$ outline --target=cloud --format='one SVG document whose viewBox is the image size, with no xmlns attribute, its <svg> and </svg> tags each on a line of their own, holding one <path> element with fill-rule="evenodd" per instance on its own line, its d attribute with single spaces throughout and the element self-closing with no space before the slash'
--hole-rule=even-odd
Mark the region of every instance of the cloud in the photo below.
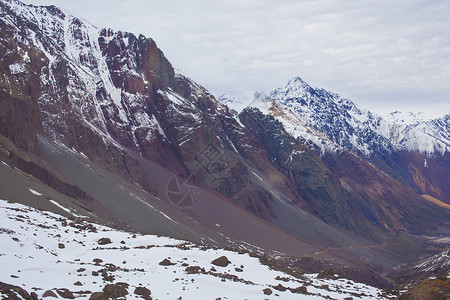
<svg viewBox="0 0 450 300">
<path fill-rule="evenodd" d="M 373 108 L 390 105 L 405 109 L 415 103 L 419 106 L 429 96 L 433 98 L 433 105 L 441 111 L 450 112 L 450 35 L 450 2 L 421 0 L 401 1 L 348 1 L 344 0 L 284 1 L 240 1 L 236 0 L 214 1 L 199 0 L 189 1 L 174 0 L 162 1 L 132 0 L 128 1 L 84 0 L 73 1 L 55 0 L 26 0 L 33 4 L 53 3 L 101 27 L 106 26 L 145 35 L 154 39 L 175 67 L 181 70 L 217 95 L 228 92 L 244 98 L 256 91 L 267 91 L 282 86 L 293 76 L 300 76 L 312 85 L 322 87 L 352 98 L 356 103 Z"/>
</svg>

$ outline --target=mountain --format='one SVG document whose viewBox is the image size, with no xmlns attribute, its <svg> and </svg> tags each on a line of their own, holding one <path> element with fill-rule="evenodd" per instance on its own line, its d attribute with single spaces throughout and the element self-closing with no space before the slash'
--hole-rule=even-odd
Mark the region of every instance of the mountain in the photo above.
<svg viewBox="0 0 450 300">
<path fill-rule="evenodd" d="M 255 106 L 236 111 L 222 104 L 207 90 L 193 80 L 176 71 L 152 39 L 130 33 L 98 28 L 53 6 L 43 7 L 27 5 L 15 0 L 0 1 L 0 98 L 1 102 L 0 119 L 0 198 L 63 214 L 68 212 L 57 205 L 82 211 L 101 223 L 123 230 L 171 237 L 205 246 L 247 251 L 261 256 L 282 268 L 299 269 L 312 273 L 331 269 L 345 277 L 381 287 L 391 286 L 396 283 L 386 275 L 401 264 L 412 263 L 446 250 L 446 244 L 432 242 L 448 231 L 449 210 L 445 208 L 449 167 L 445 132 L 439 128 L 448 128 L 448 119 L 428 121 L 428 125 L 400 124 L 394 125 L 403 136 L 413 137 L 421 132 L 440 132 L 439 139 L 433 139 L 433 154 L 407 148 L 413 144 L 402 138 L 395 143 L 386 133 L 391 123 L 358 107 L 349 100 L 323 90 L 314 89 L 298 78 L 293 79 L 286 88 L 255 96 Z"/>
<path fill-rule="evenodd" d="M 322 89 L 311 87 L 300 78 L 296 77 L 289 81 L 285 87 L 273 90 L 268 96 L 267 101 L 254 105 L 265 113 L 273 115 L 281 122 L 291 135 L 301 140 L 322 156 L 328 153 L 339 153 L 346 151 L 353 153 L 374 164 L 383 171 L 395 178 L 409 185 L 421 194 L 428 194 L 444 202 L 450 203 L 450 191 L 446 183 L 449 179 L 448 166 L 450 145 L 449 132 L 449 115 L 431 121 L 411 113 L 407 114 L 395 112 L 384 118 L 367 110 L 361 108 L 350 100 Z"/>
</svg>

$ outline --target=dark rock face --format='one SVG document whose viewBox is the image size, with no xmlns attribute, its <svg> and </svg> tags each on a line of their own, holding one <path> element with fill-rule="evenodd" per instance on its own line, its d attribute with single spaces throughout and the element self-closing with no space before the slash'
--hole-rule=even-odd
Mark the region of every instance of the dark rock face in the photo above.
<svg viewBox="0 0 450 300">
<path fill-rule="evenodd" d="M 262 146 L 267 152 L 269 157 L 286 177 L 286 180 L 290 180 L 299 196 L 296 202 L 302 207 L 317 215 L 330 224 L 336 224 L 348 228 L 354 228 L 357 221 L 351 221 L 351 215 L 345 212 L 351 211 L 355 206 L 351 199 L 347 197 L 338 180 L 321 161 L 318 156 L 298 141 L 293 138 L 286 132 L 281 124 L 271 116 L 262 114 L 258 109 L 250 108 L 246 108 L 239 116 L 243 124 L 253 132 Z"/>
</svg>

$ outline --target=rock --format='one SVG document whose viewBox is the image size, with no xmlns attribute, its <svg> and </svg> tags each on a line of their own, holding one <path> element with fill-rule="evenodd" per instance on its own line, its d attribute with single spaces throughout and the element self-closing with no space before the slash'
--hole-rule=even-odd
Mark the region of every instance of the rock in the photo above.
<svg viewBox="0 0 450 300">
<path fill-rule="evenodd" d="M 188 266 L 185 270 L 186 273 L 189 274 L 194 274 L 205 273 L 205 270 L 199 266 Z"/>
<path fill-rule="evenodd" d="M 55 292 L 54 292 L 51 290 L 47 290 L 47 292 L 46 290 L 42 296 L 43 298 L 50 297 L 58 298 L 58 297 Z"/>
<path fill-rule="evenodd" d="M 65 248 L 65 245 L 62 243 L 58 243 L 58 248 L 63 249 Z"/>
<path fill-rule="evenodd" d="M 111 238 L 101 238 L 98 240 L 98 244 L 100 245 L 104 245 L 112 243 L 113 242 L 109 239 Z"/>
<path fill-rule="evenodd" d="M 272 294 L 272 290 L 269 288 L 265 288 L 263 291 L 265 295 L 271 295 Z"/>
<path fill-rule="evenodd" d="M 282 291 L 283 292 L 287 290 L 287 288 L 280 284 L 276 285 L 278 286 L 273 286 L 273 288 L 279 291 Z"/>
<path fill-rule="evenodd" d="M 91 275 L 92 273 L 92 276 L 99 276 L 99 273 L 96 271 L 92 271 Z"/>
<path fill-rule="evenodd" d="M 231 263 L 226 256 L 222 256 L 212 261 L 211 263 L 217 266 L 224 267 L 228 266 L 229 263 Z"/>
<path fill-rule="evenodd" d="M 83 268 L 80 268 L 76 271 L 79 272 L 83 272 L 87 269 Z"/>
<path fill-rule="evenodd" d="M 79 286 L 83 286 L 83 284 L 79 281 L 78 281 L 74 283 L 74 285 Z"/>
<path fill-rule="evenodd" d="M 30 293 L 31 299 L 36 300 L 40 299 L 39 298 L 38 295 L 34 292 L 32 292 Z"/>
<path fill-rule="evenodd" d="M 427 279 L 423 280 L 413 287 L 408 291 L 399 296 L 398 299 L 403 300 L 428 299 L 437 300 L 443 300 L 450 299 L 449 294 L 450 296 L 450 278 L 440 277 L 435 279 Z"/>
<path fill-rule="evenodd" d="M 239 268 L 235 268 L 235 271 L 238 272 L 243 272 L 243 269 Z"/>
<path fill-rule="evenodd" d="M 142 296 L 144 299 L 148 300 L 153 299 L 149 296 L 151 295 L 151 291 L 148 288 L 144 287 L 136 287 L 134 291 L 134 294 Z"/>
<path fill-rule="evenodd" d="M 1 295 L 7 298 L 1 298 L 4 299 L 31 299 L 31 297 L 29 293 L 21 287 L 12 285 L 6 283 L 0 282 L 0 295 Z M 21 296 L 23 298 L 18 298 L 17 294 Z"/>
<path fill-rule="evenodd" d="M 294 289 L 295 288 L 291 288 L 290 291 L 293 293 L 302 294 L 306 294 L 308 293 L 307 288 L 308 287 L 302 286 L 300 287 L 298 287 Z"/>
<path fill-rule="evenodd" d="M 159 263 L 159 265 L 166 266 L 175 265 L 175 263 L 173 263 L 168 259 L 167 258 L 165 259 Z"/>
<path fill-rule="evenodd" d="M 66 299 L 75 299 L 75 297 L 71 291 L 66 288 L 60 288 L 62 289 L 57 289 L 57 293 L 62 297 Z"/>
<path fill-rule="evenodd" d="M 93 262 L 96 264 L 94 265 L 98 265 L 103 262 L 103 260 L 99 258 L 95 258 L 94 260 L 93 258 Z"/>
<path fill-rule="evenodd" d="M 93 293 L 92 293 L 89 299 L 90 300 L 108 300 L 108 297 L 102 292 L 95 292 Z"/>
<path fill-rule="evenodd" d="M 126 296 L 128 293 L 127 289 L 129 285 L 126 283 L 118 282 L 120 283 L 110 284 L 106 285 L 103 289 L 104 294 L 109 298 L 113 298 L 122 297 Z"/>
</svg>

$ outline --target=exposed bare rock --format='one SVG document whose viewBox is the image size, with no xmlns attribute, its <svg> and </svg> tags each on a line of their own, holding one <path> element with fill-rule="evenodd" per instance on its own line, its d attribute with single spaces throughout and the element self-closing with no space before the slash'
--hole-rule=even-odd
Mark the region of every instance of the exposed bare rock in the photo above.
<svg viewBox="0 0 450 300">
<path fill-rule="evenodd" d="M 427 279 L 422 281 L 418 284 L 405 293 L 399 296 L 398 299 L 403 300 L 445 300 L 450 299 L 450 278 L 444 277 L 433 279 Z"/>
<path fill-rule="evenodd" d="M 263 291 L 265 295 L 271 295 L 272 294 L 272 290 L 269 288 L 265 288 Z"/>
<path fill-rule="evenodd" d="M 141 287 L 136 287 L 134 291 L 134 294 L 142 296 L 143 299 L 149 300 L 153 299 L 149 296 L 151 295 L 151 292 L 148 288 L 144 287 L 143 287 L 139 286 Z"/>
<path fill-rule="evenodd" d="M 107 297 L 103 292 L 95 292 L 93 293 L 92 293 L 89 299 L 90 300 L 106 300 L 108 299 L 108 295 Z"/>
<path fill-rule="evenodd" d="M 75 299 L 75 297 L 71 291 L 66 288 L 61 288 L 56 290 L 59 295 L 63 298 L 68 299 Z"/>
<path fill-rule="evenodd" d="M 8 297 L 8 298 L 5 299 L 13 299 L 11 300 L 20 299 L 33 299 L 29 293 L 21 287 L 9 284 L 2 282 L 0 282 L 0 293 Z"/>
<path fill-rule="evenodd" d="M 45 291 L 42 297 L 46 298 L 47 297 L 51 297 L 58 298 L 58 297 L 55 292 L 51 290 L 46 290 L 48 291 Z"/>
<path fill-rule="evenodd" d="M 112 243 L 113 242 L 109 239 L 111 238 L 101 238 L 98 240 L 98 244 L 100 245 L 104 245 Z"/>
<path fill-rule="evenodd" d="M 127 290 L 129 285 L 127 283 L 119 282 L 118 283 L 106 285 L 103 289 L 104 294 L 109 297 L 114 298 L 127 296 L 128 292 Z"/>
<path fill-rule="evenodd" d="M 168 266 L 175 265 L 175 263 L 173 263 L 168 259 L 167 258 L 163 260 L 158 264 L 164 266 Z"/>
</svg>

